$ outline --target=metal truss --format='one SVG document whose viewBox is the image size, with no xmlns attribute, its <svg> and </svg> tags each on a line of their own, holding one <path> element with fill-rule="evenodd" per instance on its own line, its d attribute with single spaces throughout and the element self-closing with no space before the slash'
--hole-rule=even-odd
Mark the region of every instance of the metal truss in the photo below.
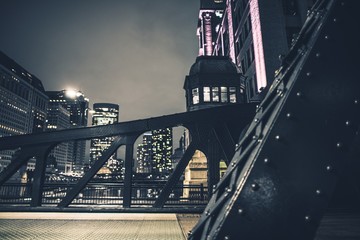
<svg viewBox="0 0 360 240">
<path fill-rule="evenodd" d="M 360 19 L 358 13 L 359 1 L 345 1 L 323 0 L 317 2 L 311 11 L 305 24 L 278 72 L 264 100 L 257 108 L 257 112 L 246 133 L 239 143 L 234 156 L 224 176 L 217 185 L 210 201 L 196 226 L 189 234 L 189 239 L 195 240 L 216 239 L 233 239 L 256 240 L 272 239 L 283 240 L 302 240 L 313 239 L 320 221 L 330 201 L 339 178 L 343 174 L 350 159 L 360 159 L 359 150 L 355 151 L 360 138 L 358 131 L 360 115 L 359 47 L 360 41 L 358 32 Z"/>
<path fill-rule="evenodd" d="M 131 208 L 133 164 L 134 164 L 133 156 L 134 144 L 137 138 L 144 132 L 164 128 L 180 126 L 186 127 L 189 131 L 192 139 L 191 143 L 153 205 L 153 209 L 163 208 L 172 190 L 177 183 L 196 150 L 201 150 L 208 158 L 208 184 L 212 186 L 219 181 L 219 163 L 222 158 L 229 162 L 235 151 L 235 144 L 242 130 L 255 114 L 255 104 L 234 104 L 224 107 L 213 108 L 158 117 L 121 123 L 111 125 L 72 129 L 0 138 L 0 150 L 20 148 L 18 156 L 8 165 L 6 171 L 0 172 L 0 187 L 31 158 L 35 156 L 36 162 L 30 207 L 37 207 L 42 206 L 42 196 L 45 174 L 47 156 L 54 147 L 62 142 L 114 136 L 114 140 L 111 145 L 84 175 L 73 188 L 69 189 L 58 205 L 59 209 L 68 207 L 107 161 L 119 147 L 125 146 L 125 167 L 123 208 Z"/>
</svg>

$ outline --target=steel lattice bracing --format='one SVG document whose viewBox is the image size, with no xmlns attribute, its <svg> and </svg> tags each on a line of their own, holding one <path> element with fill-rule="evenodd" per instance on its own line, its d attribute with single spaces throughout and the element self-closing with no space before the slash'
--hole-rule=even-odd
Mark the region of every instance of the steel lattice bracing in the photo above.
<svg viewBox="0 0 360 240">
<path fill-rule="evenodd" d="M 245 135 L 241 140 L 235 154 L 225 175 L 219 183 L 207 207 L 200 220 L 189 235 L 189 239 L 233 239 L 256 240 L 272 239 L 301 240 L 313 239 L 318 225 L 335 189 L 336 183 L 349 158 L 360 158 L 355 144 L 359 142 L 358 130 L 360 114 L 360 81 L 358 73 L 360 52 L 358 1 L 341 1 L 326 0 L 317 2 L 309 14 L 308 18 L 295 43 L 287 56 L 266 97 L 257 109 L 257 113 Z M 356 155 L 348 155 L 356 151 Z"/>
<path fill-rule="evenodd" d="M 54 147 L 64 141 L 81 140 L 111 136 L 115 137 L 112 144 L 73 187 L 68 189 L 65 195 L 57 205 L 61 208 L 67 208 L 93 178 L 100 169 L 119 147 L 126 146 L 125 167 L 122 208 L 131 208 L 132 197 L 133 153 L 135 141 L 143 132 L 170 127 L 183 126 L 189 130 L 192 140 L 188 148 L 153 205 L 153 209 L 163 208 L 170 194 L 196 150 L 202 150 L 210 160 L 207 165 L 218 165 L 221 159 L 229 160 L 235 151 L 235 142 L 246 125 L 255 114 L 255 105 L 234 104 L 227 106 L 170 115 L 103 126 L 63 130 L 54 132 L 49 132 L 0 138 L 0 150 L 21 148 L 18 155 L 4 171 L 0 173 L 0 187 L 23 165 L 32 157 L 36 156 L 36 163 L 30 203 L 32 207 L 42 206 L 42 197 L 47 155 Z M 209 170 L 211 177 L 208 184 L 213 185 L 218 181 L 219 173 Z M 212 152 L 217 149 L 216 153 Z"/>
</svg>

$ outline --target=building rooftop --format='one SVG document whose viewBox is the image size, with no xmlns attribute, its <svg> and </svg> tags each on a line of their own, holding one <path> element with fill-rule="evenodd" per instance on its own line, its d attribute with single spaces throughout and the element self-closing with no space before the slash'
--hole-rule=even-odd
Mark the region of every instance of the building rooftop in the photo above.
<svg viewBox="0 0 360 240">
<path fill-rule="evenodd" d="M 6 68 L 13 72 L 22 79 L 29 83 L 30 84 L 35 88 L 42 92 L 45 92 L 45 90 L 42 83 L 40 79 L 30 73 L 22 67 L 16 62 L 0 50 L 0 64 L 4 66 Z"/>
</svg>

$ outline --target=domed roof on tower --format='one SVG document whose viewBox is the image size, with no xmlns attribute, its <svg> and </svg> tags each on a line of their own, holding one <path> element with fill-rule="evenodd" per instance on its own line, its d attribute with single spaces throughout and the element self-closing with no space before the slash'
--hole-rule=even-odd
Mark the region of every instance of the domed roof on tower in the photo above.
<svg viewBox="0 0 360 240">
<path fill-rule="evenodd" d="M 239 74 L 239 70 L 229 57 L 219 56 L 201 56 L 197 57 L 196 61 L 191 67 L 189 73 L 189 75 L 193 75 L 200 74 L 198 75 L 207 74 Z"/>
</svg>

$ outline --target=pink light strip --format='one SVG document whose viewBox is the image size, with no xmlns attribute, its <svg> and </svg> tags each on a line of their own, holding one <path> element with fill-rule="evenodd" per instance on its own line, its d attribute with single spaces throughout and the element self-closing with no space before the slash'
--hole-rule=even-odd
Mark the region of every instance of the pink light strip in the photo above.
<svg viewBox="0 0 360 240">
<path fill-rule="evenodd" d="M 232 17 L 232 13 L 231 0 L 227 0 L 226 7 L 228 23 L 229 37 L 229 45 L 230 52 L 229 54 L 231 59 L 233 63 L 236 63 L 235 51 L 234 36 L 233 21 Z"/>
<path fill-rule="evenodd" d="M 258 0 L 251 0 L 250 3 L 250 15 L 252 26 L 252 33 L 254 48 L 255 64 L 257 79 L 258 90 L 265 87 L 267 83 L 266 74 L 265 62 L 264 55 L 263 44 L 260 19 L 259 10 Z"/>
</svg>

